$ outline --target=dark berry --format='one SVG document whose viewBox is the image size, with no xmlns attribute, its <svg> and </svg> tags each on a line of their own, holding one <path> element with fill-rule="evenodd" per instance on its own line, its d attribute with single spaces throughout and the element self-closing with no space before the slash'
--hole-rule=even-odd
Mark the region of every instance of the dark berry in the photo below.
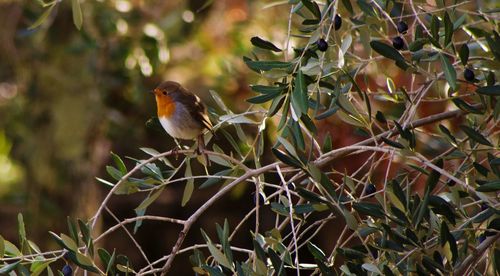
<svg viewBox="0 0 500 276">
<path fill-rule="evenodd" d="M 341 27 L 342 23 L 342 19 L 337 13 L 334 18 L 334 26 L 335 30 L 339 30 Z"/>
<path fill-rule="evenodd" d="M 466 80 L 470 82 L 474 81 L 475 77 L 475 75 L 473 71 L 468 68 L 467 67 L 464 71 L 464 77 Z"/>
<path fill-rule="evenodd" d="M 322 38 L 318 40 L 317 43 L 318 50 L 319 50 L 323 52 L 327 51 L 328 47 L 328 43 Z"/>
<path fill-rule="evenodd" d="M 439 252 L 438 251 L 434 251 L 433 256 L 434 261 L 438 263 L 438 264 L 442 264 L 443 263 L 443 259 Z"/>
<path fill-rule="evenodd" d="M 265 203 L 263 196 L 259 193 L 258 194 L 258 198 L 260 207 L 261 205 L 262 207 Z M 256 205 L 257 204 L 256 199 L 256 195 L 254 191 L 252 194 L 252 197 L 254 205 Z"/>
<path fill-rule="evenodd" d="M 397 29 L 399 33 L 404 34 L 406 33 L 408 29 L 408 25 L 403 21 L 401 21 L 397 23 Z"/>
<path fill-rule="evenodd" d="M 449 179 L 446 184 L 448 184 L 446 185 L 452 187 L 456 185 L 456 182 L 454 180 L 450 179 Z"/>
<path fill-rule="evenodd" d="M 398 50 L 400 50 L 404 48 L 404 43 L 403 39 L 399 36 L 395 37 L 392 40 L 393 47 Z"/>
<path fill-rule="evenodd" d="M 481 211 L 485 211 L 484 210 L 488 209 L 489 206 L 487 205 L 489 204 L 483 203 L 481 205 Z"/>
<path fill-rule="evenodd" d="M 292 182 L 287 185 L 287 186 L 289 190 L 295 190 L 295 188 L 296 188 L 294 183 Z"/>
<path fill-rule="evenodd" d="M 70 265 L 66 264 L 63 268 L 62 271 L 63 275 L 66 276 L 71 276 L 73 272 L 72 269 Z"/>
<path fill-rule="evenodd" d="M 481 234 L 478 238 L 479 243 L 481 243 L 486 239 L 486 235 L 485 234 Z"/>
<path fill-rule="evenodd" d="M 366 186 L 365 191 L 365 195 L 370 195 L 376 192 L 376 186 L 372 184 L 370 184 Z"/>
</svg>

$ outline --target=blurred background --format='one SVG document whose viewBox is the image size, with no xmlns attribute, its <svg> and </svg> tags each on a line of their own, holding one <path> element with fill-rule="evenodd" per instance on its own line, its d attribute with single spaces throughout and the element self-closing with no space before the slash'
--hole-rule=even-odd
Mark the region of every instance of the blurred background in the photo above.
<svg viewBox="0 0 500 276">
<path fill-rule="evenodd" d="M 266 36 L 281 43 L 285 41 L 283 31 L 287 24 L 288 6 L 265 8 L 266 1 L 223 0 L 214 1 L 154 0 L 134 0 L 82 1 L 83 25 L 79 32 L 73 23 L 71 1 L 63 1 L 50 12 L 43 24 L 34 29 L 29 29 L 46 10 L 39 1 L 5 1 L 0 1 L 0 129 L 0 230 L 5 239 L 15 242 L 17 238 L 17 213 L 23 213 L 27 225 L 28 237 L 45 250 L 57 248 L 47 231 L 67 233 L 66 216 L 90 218 L 109 189 L 95 180 L 96 176 L 108 179 L 104 166 L 110 163 L 110 151 L 122 156 L 145 157 L 138 147 L 151 147 L 163 152 L 172 148 L 174 142 L 162 129 L 146 126 L 146 122 L 156 114 L 154 99 L 148 92 L 164 80 L 175 80 L 196 93 L 210 106 L 216 106 L 208 94 L 209 89 L 217 91 L 234 112 L 240 112 L 249 106 L 244 100 L 250 96 L 249 83 L 250 73 L 256 80 L 257 74 L 251 74 L 242 61 L 242 56 L 251 51 L 250 37 L 257 35 Z M 167 253 L 180 230 L 176 226 L 152 223 L 145 224 L 138 234 L 138 240 L 153 259 Z M 184 185 L 176 185 L 163 194 L 148 213 L 171 216 L 185 218 L 206 198 L 203 194 L 195 193 L 189 208 L 181 208 L 179 199 L 182 195 Z M 121 217 L 135 216 L 133 209 L 145 196 L 116 196 L 110 205 Z M 127 248 L 130 242 L 124 233 L 118 233 L 105 241 L 111 251 L 117 246 L 117 252 L 130 255 L 134 264 L 135 248 Z M 241 208 L 253 206 L 251 197 L 242 203 L 242 193 L 229 200 L 241 203 Z M 117 223 L 108 215 L 101 228 Z M 149 239 L 152 231 L 157 231 L 163 240 Z M 208 228 L 214 228 L 213 217 L 205 222 Z M 226 212 L 221 218 L 231 215 Z"/>
</svg>

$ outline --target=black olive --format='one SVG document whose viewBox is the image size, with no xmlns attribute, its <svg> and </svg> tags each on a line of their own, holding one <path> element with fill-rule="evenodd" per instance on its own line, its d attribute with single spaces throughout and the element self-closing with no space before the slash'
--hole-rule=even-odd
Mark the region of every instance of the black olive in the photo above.
<svg viewBox="0 0 500 276">
<path fill-rule="evenodd" d="M 475 80 L 475 75 L 473 71 L 471 69 L 467 68 L 464 71 L 464 77 L 467 81 L 472 82 Z"/>
<path fill-rule="evenodd" d="M 342 23 L 342 19 L 337 13 L 334 18 L 334 26 L 335 30 L 339 30 L 341 27 Z"/>
<path fill-rule="evenodd" d="M 406 33 L 408 29 L 408 25 L 403 21 L 401 21 L 397 23 L 397 29 L 399 33 L 404 34 Z"/>
<path fill-rule="evenodd" d="M 370 195 L 376 192 L 377 190 L 375 185 L 371 184 L 370 184 L 366 186 L 365 191 L 365 195 Z"/>
<path fill-rule="evenodd" d="M 403 39 L 399 36 L 395 37 L 392 40 L 393 47 L 398 50 L 399 50 L 403 49 L 405 44 L 404 43 Z"/>
<path fill-rule="evenodd" d="M 328 47 L 328 43 L 322 38 L 320 39 L 316 42 L 318 49 L 319 50 L 323 52 L 327 51 Z"/>
<path fill-rule="evenodd" d="M 61 271 L 64 276 L 71 276 L 73 273 L 73 271 L 70 265 L 66 264 L 63 268 L 62 271 Z"/>
</svg>

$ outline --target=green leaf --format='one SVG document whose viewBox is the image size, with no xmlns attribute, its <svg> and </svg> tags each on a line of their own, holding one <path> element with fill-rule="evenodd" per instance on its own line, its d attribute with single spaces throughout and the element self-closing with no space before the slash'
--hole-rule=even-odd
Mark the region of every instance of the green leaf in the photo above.
<svg viewBox="0 0 500 276">
<path fill-rule="evenodd" d="M 117 167 L 123 175 L 127 173 L 127 169 L 123 161 L 119 156 L 112 152 L 111 151 L 111 155 L 114 162 Z"/>
<path fill-rule="evenodd" d="M 466 43 L 464 43 L 461 47 L 459 51 L 459 56 L 463 65 L 467 65 L 468 60 L 469 56 L 469 49 Z"/>
<path fill-rule="evenodd" d="M 457 142 L 456 139 L 446 127 L 441 124 L 438 125 L 440 126 L 438 126 L 441 131 L 455 147 L 457 146 Z"/>
<path fill-rule="evenodd" d="M 27 28 L 30 30 L 34 29 L 38 27 L 45 22 L 48 17 L 51 13 L 57 2 L 55 0 L 51 5 L 47 7 L 47 8 L 37 20 L 29 27 Z"/>
<path fill-rule="evenodd" d="M 483 110 L 478 109 L 475 107 L 469 104 L 463 100 L 459 98 L 453 98 L 452 101 L 458 108 L 467 112 L 475 114 L 484 114 L 485 111 Z"/>
<path fill-rule="evenodd" d="M 5 242 L 4 238 L 0 235 L 0 259 L 3 258 L 4 258 L 5 250 Z"/>
<path fill-rule="evenodd" d="M 358 203 L 356 202 L 352 204 L 352 206 L 355 210 L 361 214 L 367 215 L 378 218 L 384 218 L 385 216 L 385 212 L 379 204 L 373 203 L 366 203 L 368 202 Z"/>
<path fill-rule="evenodd" d="M 433 15 L 431 19 L 431 32 L 433 40 L 432 39 L 434 45 L 436 43 L 438 44 L 434 46 L 437 46 L 438 48 L 442 48 L 441 47 L 439 44 L 439 37 L 440 21 L 437 16 Z"/>
<path fill-rule="evenodd" d="M 185 175 L 186 179 L 187 177 L 186 184 L 183 194 L 181 206 L 184 207 L 190 199 L 192 195 L 194 188 L 194 180 L 192 177 L 192 172 L 190 163 L 192 163 L 188 160 L 186 163 L 186 168 Z"/>
<path fill-rule="evenodd" d="M 77 29 L 80 30 L 82 26 L 83 20 L 82 13 L 80 5 L 79 0 L 72 0 L 72 5 L 73 21 Z"/>
<path fill-rule="evenodd" d="M 371 48 L 377 52 L 378 53 L 385 57 L 393 60 L 396 61 L 396 65 L 404 70 L 405 70 L 409 67 L 404 58 L 400 53 L 400 52 L 395 49 L 392 47 L 382 42 L 378 41 L 371 41 L 370 44 Z"/>
<path fill-rule="evenodd" d="M 281 50 L 272 43 L 263 39 L 260 38 L 256 36 L 251 38 L 251 43 L 255 46 L 262 49 L 270 50 L 276 52 L 281 52 Z"/>
<path fill-rule="evenodd" d="M 308 94 L 307 87 L 305 81 L 304 76 L 301 70 L 299 70 L 295 78 L 294 87 L 292 94 L 291 102 L 294 109 L 298 116 L 300 117 L 300 113 L 301 114 L 307 113 L 308 107 Z"/>
<path fill-rule="evenodd" d="M 5 275 L 13 270 L 17 267 L 17 265 L 21 263 L 21 260 L 18 261 L 11 264 L 8 264 L 0 268 L 0 273 L 1 275 Z"/>
<path fill-rule="evenodd" d="M 150 205 L 160 196 L 164 189 L 164 187 L 161 188 L 154 192 L 153 191 L 141 202 L 139 206 L 138 206 L 134 209 L 135 211 L 144 210 Z"/>
<path fill-rule="evenodd" d="M 232 265 L 224 254 L 215 246 L 207 235 L 203 230 L 201 230 L 203 238 L 205 239 L 207 245 L 210 252 L 210 253 L 219 264 L 231 270 L 233 270 Z"/>
<path fill-rule="evenodd" d="M 273 275 L 284 276 L 286 275 L 283 261 L 280 257 L 273 249 L 269 247 L 268 250 L 268 255 L 275 272 Z"/>
<path fill-rule="evenodd" d="M 420 38 L 419 39 L 415 39 L 415 40 L 409 43 L 408 48 L 411 52 L 416 52 L 422 49 L 424 45 L 428 43 L 428 39 Z"/>
<path fill-rule="evenodd" d="M 326 260 L 326 256 L 324 252 L 318 247 L 309 241 L 307 243 L 307 247 L 309 251 L 313 256 L 316 260 L 318 260 L 322 262 L 325 262 Z"/>
<path fill-rule="evenodd" d="M 319 19 L 321 18 L 321 13 L 318 5 L 315 1 L 307 0 L 301 0 L 302 4 L 310 11 L 311 11 L 316 18 Z"/>
<path fill-rule="evenodd" d="M 245 62 L 249 68 L 254 70 L 257 71 L 268 71 L 272 69 L 291 69 L 292 63 L 288 62 L 276 61 L 261 61 L 245 60 Z"/>
<path fill-rule="evenodd" d="M 489 86 L 486 86 L 478 88 L 476 90 L 477 93 L 490 96 L 500 96 L 500 85 L 493 85 Z"/>
<path fill-rule="evenodd" d="M 415 214 L 417 215 L 414 224 L 418 226 L 423 218 L 425 213 L 429 210 L 428 209 L 429 197 L 439 181 L 439 179 L 441 175 L 441 173 L 436 170 L 433 169 L 426 181 L 425 191 L 424 193 L 424 197 L 422 201 L 419 206 L 418 212 Z M 443 159 L 439 159 L 434 162 L 434 163 L 437 167 L 442 169 L 444 164 Z"/>
<path fill-rule="evenodd" d="M 23 216 L 21 213 L 18 213 L 17 220 L 18 218 L 18 230 L 20 247 L 22 252 L 25 252 L 26 247 L 27 249 L 26 238 L 26 233 L 24 221 Z"/>
<path fill-rule="evenodd" d="M 397 142 L 384 137 L 381 137 L 381 140 L 385 143 L 391 146 L 396 148 L 403 149 L 405 148 L 405 146 Z"/>
<path fill-rule="evenodd" d="M 447 57 L 446 57 L 441 53 L 439 53 L 440 60 L 441 62 L 441 66 L 444 72 L 445 77 L 452 90 L 455 91 L 457 90 L 456 73 L 456 72 L 452 65 Z"/>
<path fill-rule="evenodd" d="M 279 92 L 284 92 L 287 88 L 288 87 L 280 86 L 273 86 L 255 85 L 251 85 L 250 87 L 253 91 L 264 94 L 267 94 Z"/>
<path fill-rule="evenodd" d="M 350 14 L 353 15 L 354 13 L 353 8 L 350 2 L 352 1 L 348 0 L 342 0 L 342 3 L 343 5 Z"/>
<path fill-rule="evenodd" d="M 476 188 L 476 191 L 481 192 L 495 192 L 499 190 L 500 190 L 500 180 L 496 180 L 498 181 L 493 181 L 483 184 Z"/>
<path fill-rule="evenodd" d="M 257 104 L 259 104 L 272 100 L 280 95 L 282 93 L 279 91 L 277 92 L 276 92 L 265 94 L 260 95 L 250 98 L 249 97 L 246 101 L 250 103 Z"/>
<path fill-rule="evenodd" d="M 454 29 L 453 28 L 453 24 L 447 11 L 445 11 L 444 14 L 444 20 L 445 34 L 444 47 L 448 47 L 446 46 L 451 42 Z"/>
<path fill-rule="evenodd" d="M 70 237 L 64 234 L 62 234 L 61 233 L 60 238 L 64 245 L 66 249 L 70 250 L 71 251 L 76 252 L 78 251 L 78 247 L 76 242 Z"/>
<path fill-rule="evenodd" d="M 114 179 L 116 180 L 120 180 L 123 176 L 123 174 L 117 169 L 111 166 L 106 166 L 106 170 L 109 175 Z"/>
<path fill-rule="evenodd" d="M 481 133 L 470 127 L 465 125 L 461 125 L 460 127 L 465 133 L 469 138 L 481 144 L 488 146 L 493 147 L 493 146 Z"/>
<path fill-rule="evenodd" d="M 67 222 L 69 231 L 69 233 L 71 237 L 74 241 L 78 241 L 79 239 L 79 235 L 77 225 L 75 220 L 68 216 L 67 218 Z"/>
<path fill-rule="evenodd" d="M 32 271 L 31 276 L 37 276 L 41 274 L 53 261 L 45 261 L 41 262 L 37 262 L 31 264 L 33 265 L 30 267 L 31 273 Z"/>
</svg>

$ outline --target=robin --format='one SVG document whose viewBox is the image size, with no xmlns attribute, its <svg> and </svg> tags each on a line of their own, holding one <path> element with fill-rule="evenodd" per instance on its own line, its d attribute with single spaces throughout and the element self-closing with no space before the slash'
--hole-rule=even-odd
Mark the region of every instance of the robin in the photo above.
<svg viewBox="0 0 500 276">
<path fill-rule="evenodd" d="M 169 135 L 175 139 L 192 140 L 197 139 L 197 153 L 202 154 L 205 148 L 204 135 L 205 129 L 212 131 L 212 124 L 207 114 L 205 105 L 201 102 L 200 98 L 184 88 L 179 83 L 172 81 L 165 81 L 153 90 L 156 99 L 158 119 L 165 130 Z M 208 159 L 205 153 L 204 156 L 205 164 L 208 164 Z"/>
</svg>

